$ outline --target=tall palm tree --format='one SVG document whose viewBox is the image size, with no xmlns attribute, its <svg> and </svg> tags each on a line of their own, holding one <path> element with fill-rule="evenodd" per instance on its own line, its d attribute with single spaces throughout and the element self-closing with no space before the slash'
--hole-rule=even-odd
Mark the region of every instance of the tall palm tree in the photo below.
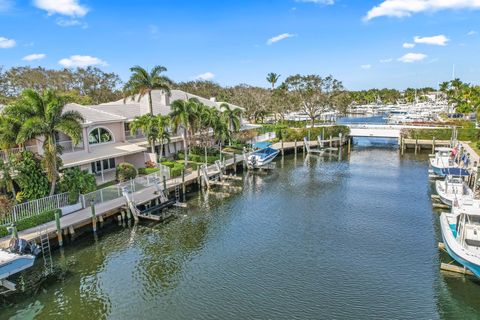
<svg viewBox="0 0 480 320">
<path fill-rule="evenodd" d="M 197 112 L 198 108 L 198 100 L 194 98 L 191 98 L 187 100 L 176 100 L 172 102 L 171 107 L 172 112 L 170 114 L 174 130 L 177 131 L 181 126 L 183 129 L 183 133 L 184 139 L 183 139 L 185 158 L 185 167 L 189 166 L 188 165 L 188 153 L 189 151 L 188 146 L 189 134 L 194 132 L 195 123 L 197 122 L 198 116 Z"/>
<path fill-rule="evenodd" d="M 225 119 L 226 119 L 230 132 L 237 132 L 240 130 L 241 124 L 241 116 L 243 112 L 240 108 L 236 108 L 232 109 L 230 105 L 226 103 L 222 103 L 220 107 L 223 113 L 222 114 Z"/>
<path fill-rule="evenodd" d="M 170 94 L 170 89 L 173 82 L 167 77 L 162 75 L 162 73 L 168 70 L 162 66 L 156 66 L 149 72 L 145 69 L 139 66 L 135 66 L 129 69 L 132 73 L 132 74 L 129 80 L 125 85 L 123 90 L 124 92 L 124 99 L 131 97 L 132 101 L 138 93 L 138 102 L 143 96 L 148 95 L 149 113 L 153 116 L 152 96 L 151 94 L 152 90 L 163 90 L 166 94 Z"/>
<path fill-rule="evenodd" d="M 137 116 L 130 124 L 130 131 L 133 136 L 137 130 L 141 130 L 143 134 L 149 143 L 151 149 L 151 153 L 155 153 L 155 143 L 157 139 L 159 134 L 159 130 L 158 126 L 157 117 L 153 116 L 150 113 L 145 115 Z"/>
<path fill-rule="evenodd" d="M 267 82 L 269 82 L 271 84 L 272 88 L 272 91 L 275 87 L 275 85 L 279 79 L 281 75 L 272 72 L 268 74 L 266 78 Z"/>
<path fill-rule="evenodd" d="M 171 120 L 169 116 L 165 116 L 159 115 L 157 117 L 158 135 L 158 139 L 160 143 L 159 163 L 160 161 L 161 163 L 162 155 L 164 152 L 164 147 L 165 143 L 168 144 L 170 143 L 170 136 L 171 138 L 170 129 Z"/>
<path fill-rule="evenodd" d="M 81 138 L 83 117 L 79 112 L 73 111 L 64 111 L 65 101 L 50 90 L 46 90 L 43 94 L 38 93 L 30 89 L 26 89 L 21 95 L 19 99 L 15 104 L 8 106 L 5 110 L 5 114 L 10 117 L 21 123 L 16 140 L 16 144 L 23 144 L 27 141 L 33 139 L 43 139 L 43 145 L 44 157 L 43 161 L 45 170 L 50 184 L 50 195 L 54 195 L 58 174 L 59 160 L 57 157 L 62 152 L 62 148 L 56 144 L 56 133 L 59 132 L 63 133 L 72 139 L 73 144 L 77 144 Z"/>
</svg>

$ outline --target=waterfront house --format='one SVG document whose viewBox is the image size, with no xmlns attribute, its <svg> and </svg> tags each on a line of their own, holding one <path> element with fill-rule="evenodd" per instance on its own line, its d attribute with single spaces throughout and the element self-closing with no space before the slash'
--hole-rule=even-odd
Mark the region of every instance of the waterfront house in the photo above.
<svg viewBox="0 0 480 320">
<path fill-rule="evenodd" d="M 77 144 L 73 144 L 69 137 L 59 133 L 57 137 L 57 144 L 62 147 L 62 168 L 78 167 L 96 175 L 99 183 L 115 180 L 115 171 L 116 165 L 122 162 L 132 163 L 137 168 L 144 167 L 146 161 L 155 161 L 156 157 L 151 152 L 146 138 L 139 132 L 132 135 L 129 126 L 135 117 L 149 113 L 148 95 L 144 95 L 140 100 L 136 97 L 97 105 L 81 105 L 73 103 L 66 105 L 65 111 L 72 110 L 78 111 L 84 118 L 82 138 Z M 222 103 L 211 99 L 204 98 L 178 90 L 171 90 L 170 96 L 159 90 L 153 90 L 152 95 L 152 102 L 154 114 L 168 115 L 171 111 L 170 104 L 176 100 L 187 100 L 191 98 L 197 98 L 203 104 L 220 109 Z M 183 149 L 182 137 L 178 134 L 173 134 L 170 143 L 165 146 L 165 157 L 169 155 Z M 35 153 L 43 154 L 42 146 L 43 142 L 40 138 L 26 142 L 25 148 Z M 17 148 L 10 151 L 17 152 L 21 150 Z M 231 108 L 241 108 L 234 105 L 230 105 Z M 1 156 L 5 157 L 5 152 L 1 151 Z M 157 142 L 157 153 L 160 144 Z"/>
</svg>

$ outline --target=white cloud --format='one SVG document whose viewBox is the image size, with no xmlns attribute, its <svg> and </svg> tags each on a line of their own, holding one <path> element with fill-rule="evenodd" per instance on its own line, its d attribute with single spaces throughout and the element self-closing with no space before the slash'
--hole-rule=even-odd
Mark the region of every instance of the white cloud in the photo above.
<svg viewBox="0 0 480 320">
<path fill-rule="evenodd" d="M 335 0 L 295 0 L 296 2 L 313 3 L 317 4 L 332 5 L 335 3 Z"/>
<path fill-rule="evenodd" d="M 0 49 L 5 49 L 14 47 L 16 45 L 16 41 L 12 39 L 9 39 L 4 37 L 0 37 Z"/>
<path fill-rule="evenodd" d="M 88 27 L 88 24 L 81 21 L 77 19 L 69 19 L 59 18 L 56 20 L 56 24 L 62 27 L 69 27 L 76 26 L 80 26 L 84 29 Z"/>
<path fill-rule="evenodd" d="M 393 58 L 388 58 L 386 59 L 382 59 L 381 58 L 380 63 L 389 63 L 393 61 Z"/>
<path fill-rule="evenodd" d="M 385 0 L 380 4 L 372 8 L 363 19 L 366 21 L 382 16 L 393 17 L 408 17 L 414 14 L 422 12 L 430 12 L 451 9 L 480 9 L 480 0 Z"/>
<path fill-rule="evenodd" d="M 409 49 L 415 47 L 415 44 L 411 43 L 406 43 L 408 42 L 402 44 L 403 48 Z"/>
<path fill-rule="evenodd" d="M 88 8 L 80 4 L 78 0 L 34 0 L 34 5 L 38 8 L 47 11 L 49 15 L 55 14 L 59 14 L 69 16 L 73 16 L 82 17 L 86 15 L 89 10 Z"/>
<path fill-rule="evenodd" d="M 206 72 L 204 73 L 199 75 L 194 79 L 198 80 L 202 80 L 207 81 L 211 80 L 216 76 L 212 73 L 210 72 Z"/>
<path fill-rule="evenodd" d="M 267 40 L 267 45 L 271 45 L 272 44 L 288 38 L 294 37 L 297 35 L 288 33 L 284 33 L 273 37 Z"/>
<path fill-rule="evenodd" d="M 467 35 L 470 36 L 476 35 L 478 32 L 474 30 L 472 30 L 468 32 Z"/>
<path fill-rule="evenodd" d="M 22 58 L 22 60 L 27 61 L 31 61 L 38 60 L 42 59 L 46 57 L 46 54 L 32 54 L 28 55 Z"/>
<path fill-rule="evenodd" d="M 432 45 L 445 46 L 448 41 L 451 41 L 444 35 L 436 35 L 438 36 L 424 37 L 420 37 L 418 36 L 414 37 L 414 41 L 415 43 L 426 44 Z"/>
<path fill-rule="evenodd" d="M 411 63 L 424 60 L 426 57 L 427 59 L 427 55 L 420 53 L 407 53 L 397 60 L 406 63 Z"/>
<path fill-rule="evenodd" d="M 63 66 L 67 68 L 81 67 L 96 66 L 106 66 L 107 64 L 106 62 L 96 57 L 85 55 L 86 56 L 78 55 L 74 55 L 67 58 L 61 59 L 58 63 Z"/>
<path fill-rule="evenodd" d="M 361 65 L 360 67 L 365 70 L 371 69 L 372 66 L 369 64 L 363 64 L 365 65 Z"/>
</svg>

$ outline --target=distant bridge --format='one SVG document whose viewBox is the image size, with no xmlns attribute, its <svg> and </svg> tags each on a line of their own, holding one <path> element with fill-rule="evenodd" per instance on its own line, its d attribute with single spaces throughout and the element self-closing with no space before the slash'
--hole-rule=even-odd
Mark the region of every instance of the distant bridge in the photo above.
<svg viewBox="0 0 480 320">
<path fill-rule="evenodd" d="M 400 138 L 400 133 L 402 129 L 438 129 L 443 127 L 420 126 L 406 125 L 389 125 L 367 124 L 346 124 L 350 129 L 350 137 L 365 137 L 388 138 Z"/>
</svg>

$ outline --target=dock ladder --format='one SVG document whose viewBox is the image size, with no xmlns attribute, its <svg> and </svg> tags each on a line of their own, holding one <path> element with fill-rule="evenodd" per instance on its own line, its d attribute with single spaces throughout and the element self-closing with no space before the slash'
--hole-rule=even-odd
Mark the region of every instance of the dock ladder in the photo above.
<svg viewBox="0 0 480 320">
<path fill-rule="evenodd" d="M 180 185 L 176 185 L 175 188 L 175 199 L 178 201 L 176 202 L 180 202 Z"/>
<path fill-rule="evenodd" d="M 53 270 L 53 262 L 51 254 L 51 248 L 47 228 L 45 227 L 45 228 L 40 230 L 39 232 L 40 246 L 44 263 L 45 270 L 47 274 L 52 272 Z"/>
</svg>

